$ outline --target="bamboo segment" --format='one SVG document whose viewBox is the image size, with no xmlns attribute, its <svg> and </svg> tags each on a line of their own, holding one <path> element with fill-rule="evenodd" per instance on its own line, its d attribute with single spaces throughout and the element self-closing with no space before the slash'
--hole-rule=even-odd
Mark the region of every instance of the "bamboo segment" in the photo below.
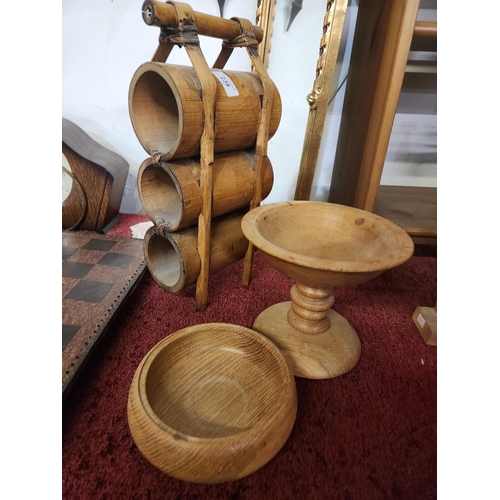
<svg viewBox="0 0 500 500">
<path fill-rule="evenodd" d="M 131 120 L 137 138 L 148 154 L 152 156 L 160 154 L 162 160 L 196 156 L 200 156 L 200 140 L 204 128 L 201 86 L 194 69 L 190 67 L 152 62 L 146 62 L 137 69 L 131 81 L 129 92 L 129 108 Z M 261 100 L 263 96 L 263 87 L 257 74 L 251 72 L 223 71 L 218 70 L 217 74 L 227 81 L 225 87 L 214 74 L 217 87 L 215 101 L 215 127 L 214 152 L 224 152 L 251 148 L 255 147 L 260 120 Z M 273 106 L 271 112 L 269 131 L 269 139 L 273 136 L 277 129 L 281 118 L 281 100 L 276 86 L 271 82 L 273 93 Z"/>
<path fill-rule="evenodd" d="M 198 251 L 201 261 L 201 266 L 197 281 L 196 292 L 196 311 L 204 311 L 208 304 L 208 287 L 210 255 L 212 210 L 212 168 L 214 160 L 215 120 L 215 109 L 217 85 L 199 45 L 195 43 L 186 43 L 185 48 L 201 87 L 201 96 L 203 104 L 203 130 L 200 141 L 200 187 L 202 198 L 201 211 L 198 220 L 198 235 L 197 239 Z M 179 20 L 180 25 L 189 24 L 191 20 L 194 24 L 194 13 L 189 5 L 175 2 L 178 17 L 182 16 Z"/>
<path fill-rule="evenodd" d="M 255 173 L 256 187 L 254 195 L 249 207 L 251 210 L 259 206 L 262 200 L 262 184 L 264 160 L 267 156 L 267 146 L 270 135 L 270 122 L 272 118 L 272 112 L 274 95 L 273 88 L 274 85 L 268 74 L 266 69 L 255 49 L 249 47 L 247 51 L 262 84 L 264 91 L 261 108 L 261 118 L 256 143 L 256 158 Z M 243 274 L 243 283 L 249 287 L 251 279 L 251 272 L 253 265 L 253 256 L 254 252 L 253 243 L 249 241 L 249 244 L 245 259 Z"/>
<path fill-rule="evenodd" d="M 266 1 L 257 1 L 256 23 L 262 30 L 263 35 L 258 48 L 259 54 L 262 61 L 266 68 L 267 69 L 269 65 L 269 56 L 271 49 L 271 43 L 276 6 L 276 0 L 270 0 Z M 257 39 L 257 34 L 254 26 L 253 31 Z"/>
<path fill-rule="evenodd" d="M 163 231 L 173 232 L 195 224 L 201 211 L 201 190 L 199 185 L 201 170 L 198 159 L 190 158 L 156 164 L 149 158 L 142 163 L 137 176 L 138 191 L 144 211 L 156 226 L 162 226 Z M 253 149 L 234 152 L 221 153 L 215 156 L 213 168 L 213 194 L 212 217 L 223 215 L 249 205 L 254 193 L 254 168 L 255 158 Z M 273 184 L 273 172 L 271 163 L 266 156 L 264 163 L 263 190 L 263 199 L 269 195 Z"/>
<path fill-rule="evenodd" d="M 200 35 L 230 40 L 235 38 L 240 35 L 240 25 L 235 21 L 199 12 L 194 12 L 197 27 Z M 178 24 L 178 21 L 175 7 L 171 4 L 154 0 L 147 0 L 143 3 L 142 10 L 142 16 L 145 23 L 150 26 L 175 28 Z M 259 26 L 253 26 L 253 30 L 256 38 L 259 42 L 263 39 L 263 29 Z"/>
<path fill-rule="evenodd" d="M 146 262 L 152 276 L 161 288 L 171 293 L 177 293 L 197 281 L 201 268 L 201 260 L 197 249 L 198 239 L 197 225 L 172 233 L 165 233 L 165 237 L 157 233 L 155 227 L 149 228 L 144 237 L 144 253 Z M 243 258 L 248 246 L 248 241 L 244 236 L 241 229 L 241 222 L 244 212 L 236 212 L 226 216 L 222 216 L 211 221 L 209 274 L 212 274 Z"/>
</svg>

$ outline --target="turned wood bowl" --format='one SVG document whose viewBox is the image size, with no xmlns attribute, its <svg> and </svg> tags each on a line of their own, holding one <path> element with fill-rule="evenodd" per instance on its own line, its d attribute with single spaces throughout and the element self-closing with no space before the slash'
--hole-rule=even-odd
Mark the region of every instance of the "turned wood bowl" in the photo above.
<svg viewBox="0 0 500 500">
<path fill-rule="evenodd" d="M 398 266 L 410 258 L 414 250 L 413 241 L 401 227 L 381 217 L 366 211 L 342 205 L 323 202 L 300 201 L 266 204 L 247 213 L 242 220 L 242 230 L 246 237 L 263 252 L 268 261 L 279 271 L 294 280 L 312 287 L 323 288 L 330 288 L 347 285 L 355 285 L 371 279 L 390 268 Z"/>
<path fill-rule="evenodd" d="M 192 326 L 176 332 L 157 344 L 143 359 L 136 371 L 130 388 L 128 402 L 128 422 L 133 439 L 140 451 L 149 462 L 165 473 L 182 480 L 198 483 L 217 483 L 239 479 L 256 471 L 274 457 L 285 443 L 293 427 L 296 415 L 297 401 L 295 382 L 291 370 L 280 351 L 268 339 L 256 332 L 242 326 L 219 323 L 210 323 Z"/>
<path fill-rule="evenodd" d="M 276 269 L 296 282 L 291 291 L 291 301 L 274 305 L 262 312 L 254 322 L 253 329 L 263 334 L 279 347 L 292 367 L 294 375 L 307 378 L 330 378 L 344 374 L 356 365 L 360 356 L 361 346 L 357 333 L 347 320 L 331 309 L 335 301 L 331 288 L 342 286 L 353 286 L 374 278 L 386 270 L 402 264 L 412 256 L 414 249 L 413 241 L 401 227 L 375 214 L 347 206 L 323 202 L 303 201 L 294 201 L 264 205 L 250 211 L 242 218 L 242 229 L 245 236 L 261 251 L 268 262 Z"/>
</svg>

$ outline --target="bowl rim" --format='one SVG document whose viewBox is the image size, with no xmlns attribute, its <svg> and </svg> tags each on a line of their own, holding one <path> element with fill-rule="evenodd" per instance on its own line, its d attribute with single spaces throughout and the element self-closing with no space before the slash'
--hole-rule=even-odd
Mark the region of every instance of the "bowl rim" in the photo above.
<svg viewBox="0 0 500 500">
<path fill-rule="evenodd" d="M 178 115 L 177 134 L 175 139 L 170 146 L 167 151 L 159 151 L 164 159 L 169 159 L 174 158 L 178 150 L 181 146 L 184 140 L 184 113 L 183 102 L 181 97 L 175 80 L 170 74 L 168 70 L 171 67 L 177 68 L 181 65 L 168 64 L 155 61 L 146 61 L 139 66 L 135 71 L 130 82 L 128 91 L 129 113 L 134 131 L 144 150 L 152 156 L 158 151 L 144 138 L 143 129 L 139 134 L 137 128 L 136 108 L 132 104 L 135 99 L 136 88 L 138 83 L 143 77 L 149 73 L 154 73 L 164 80 L 165 83 L 169 88 L 176 102 Z"/>
<path fill-rule="evenodd" d="M 185 287 L 187 274 L 186 271 L 185 260 L 177 242 L 171 234 L 167 232 L 163 236 L 158 233 L 156 225 L 153 225 L 147 229 L 143 240 L 144 254 L 147 265 L 152 270 L 151 274 L 156 283 L 162 288 L 171 293 L 177 293 Z M 151 255 L 149 251 L 149 245 L 156 239 L 163 243 L 171 246 L 178 260 L 179 268 L 179 276 L 177 280 L 174 284 L 170 285 L 161 279 L 158 272 L 152 272 L 157 269 L 156 262 L 151 259 Z"/>
<path fill-rule="evenodd" d="M 295 400 L 296 408 L 296 387 L 293 373 L 284 356 L 275 344 L 261 334 L 249 328 L 239 325 L 225 323 L 213 322 L 189 326 L 171 334 L 156 344 L 144 357 L 138 369 L 137 385 L 135 389 L 142 408 L 151 422 L 158 428 L 170 436 L 180 437 L 186 441 L 197 443 L 233 442 L 238 443 L 254 436 L 260 438 L 268 426 L 266 418 L 258 420 L 257 424 L 248 429 L 228 436 L 206 437 L 195 436 L 181 432 L 167 424 L 159 418 L 151 406 L 146 396 L 146 381 L 150 367 L 159 354 L 173 342 L 205 329 L 223 328 L 232 330 L 236 333 L 252 338 L 269 350 L 277 362 L 279 369 L 283 376 L 283 388 L 272 401 L 270 408 L 281 408 L 284 401 Z"/>
<path fill-rule="evenodd" d="M 397 266 L 405 262 L 414 254 L 414 244 L 412 239 L 404 229 L 396 224 L 374 213 L 353 207 L 328 202 L 305 200 L 293 200 L 295 201 L 276 202 L 262 205 L 247 212 L 242 219 L 242 230 L 245 236 L 250 241 L 260 250 L 275 258 L 298 266 L 325 271 L 345 273 L 359 273 L 383 271 Z M 257 228 L 256 221 L 267 212 L 288 205 L 300 205 L 305 204 L 329 207 L 335 210 L 356 213 L 366 219 L 375 220 L 391 231 L 402 242 L 389 257 L 367 261 L 345 261 L 329 260 L 301 254 L 282 248 L 265 238 Z"/>
</svg>

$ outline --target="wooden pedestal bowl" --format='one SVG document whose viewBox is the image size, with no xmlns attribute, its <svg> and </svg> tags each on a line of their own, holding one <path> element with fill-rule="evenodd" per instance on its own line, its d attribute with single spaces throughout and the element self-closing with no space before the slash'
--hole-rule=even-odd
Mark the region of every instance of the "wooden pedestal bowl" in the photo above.
<svg viewBox="0 0 500 500">
<path fill-rule="evenodd" d="M 268 262 L 276 269 L 296 282 L 291 291 L 291 301 L 274 305 L 262 312 L 255 321 L 253 328 L 267 337 L 280 348 L 296 376 L 314 379 L 332 378 L 344 374 L 356 365 L 360 357 L 361 347 L 357 333 L 347 320 L 331 309 L 334 302 L 332 288 L 342 286 L 353 286 L 374 278 L 386 270 L 402 264 L 412 256 L 414 249 L 413 241 L 403 229 L 391 222 L 375 214 L 351 207 L 323 202 L 303 201 L 294 201 L 264 205 L 248 212 L 242 219 L 242 229 L 245 236 L 261 251 Z"/>
<path fill-rule="evenodd" d="M 169 336 L 159 343 L 144 357 L 135 374 L 130 389 L 128 403 L 128 418 L 131 434 L 138 448 L 148 461 L 162 471 L 178 479 L 198 483 L 217 483 L 239 479 L 252 473 L 264 465 L 275 456 L 285 443 L 294 425 L 297 407 L 296 387 L 292 372 L 279 349 L 261 334 L 241 326 L 218 323 L 210 323 L 188 327 Z"/>
</svg>

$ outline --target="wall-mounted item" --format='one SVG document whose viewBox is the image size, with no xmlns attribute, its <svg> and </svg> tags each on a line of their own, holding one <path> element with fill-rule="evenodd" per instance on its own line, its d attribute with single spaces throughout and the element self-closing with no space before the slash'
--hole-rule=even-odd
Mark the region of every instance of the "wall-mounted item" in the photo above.
<svg viewBox="0 0 500 500">
<path fill-rule="evenodd" d="M 316 68 L 316 75 L 313 85 L 313 90 L 307 96 L 307 101 L 309 105 L 309 110 L 299 171 L 294 198 L 298 200 L 309 200 L 321 143 L 324 126 L 332 89 L 332 84 L 340 46 L 348 0 L 328 0 L 323 25 L 323 33 L 320 41 L 319 56 Z"/>
<path fill-rule="evenodd" d="M 258 52 L 263 63 L 266 68 L 269 66 L 269 62 L 271 49 L 271 42 L 273 31 L 273 25 L 275 14 L 276 0 L 257 0 L 256 24 L 262 29 L 263 34 L 259 44 Z"/>
<path fill-rule="evenodd" d="M 293 0 L 291 4 L 290 16 L 286 30 L 287 31 L 289 30 L 294 20 L 302 9 L 302 6 L 303 0 Z"/>
<path fill-rule="evenodd" d="M 220 12 L 220 16 L 223 17 L 224 6 L 225 4 L 225 0 L 218 0 L 218 3 Z"/>
<path fill-rule="evenodd" d="M 74 229 L 89 230 L 99 232 L 106 232 L 117 222 L 121 203 L 129 169 L 129 164 L 123 157 L 99 144 L 77 125 L 69 120 L 62 118 L 62 153 L 70 166 L 71 172 L 66 169 L 66 175 L 71 176 L 73 181 L 71 191 L 63 203 L 62 220 L 62 230 Z"/>
</svg>

